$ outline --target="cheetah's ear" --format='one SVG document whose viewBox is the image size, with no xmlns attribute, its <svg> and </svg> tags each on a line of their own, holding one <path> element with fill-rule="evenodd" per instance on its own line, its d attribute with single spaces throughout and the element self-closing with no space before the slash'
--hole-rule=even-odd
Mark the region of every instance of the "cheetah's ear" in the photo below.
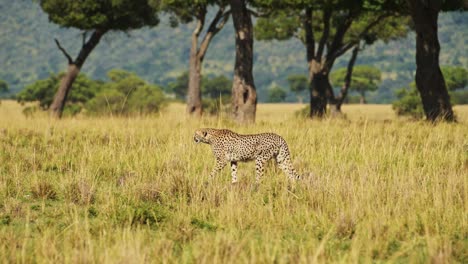
<svg viewBox="0 0 468 264">
<path fill-rule="evenodd" d="M 205 137 L 207 136 L 207 132 L 205 131 L 202 132 L 204 138 Z"/>
</svg>

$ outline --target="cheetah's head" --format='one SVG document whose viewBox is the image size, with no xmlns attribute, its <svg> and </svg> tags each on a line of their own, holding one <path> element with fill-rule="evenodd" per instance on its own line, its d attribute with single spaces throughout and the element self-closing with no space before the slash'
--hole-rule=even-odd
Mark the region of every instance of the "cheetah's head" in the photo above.
<svg viewBox="0 0 468 264">
<path fill-rule="evenodd" d="M 194 134 L 194 139 L 195 143 L 199 143 L 201 142 L 203 143 L 210 144 L 214 133 L 213 134 L 214 129 L 202 128 L 201 129 L 197 129 Z"/>
</svg>

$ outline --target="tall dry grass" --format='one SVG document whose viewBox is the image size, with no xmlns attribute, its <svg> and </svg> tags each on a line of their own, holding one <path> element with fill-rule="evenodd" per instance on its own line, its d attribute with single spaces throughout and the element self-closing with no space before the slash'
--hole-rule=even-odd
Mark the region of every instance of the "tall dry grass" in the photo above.
<svg viewBox="0 0 468 264">
<path fill-rule="evenodd" d="M 20 105 L 7 101 L 0 104 L 0 261 L 30 263 L 68 262 L 127 263 L 157 262 L 166 263 L 232 263 L 395 262 L 468 263 L 467 175 L 468 169 L 468 107 L 456 107 L 460 123 L 434 125 L 397 119 L 389 106 L 344 106 L 348 118 L 313 121 L 295 118 L 294 111 L 303 107 L 296 105 L 259 105 L 257 123 L 249 126 L 239 126 L 224 118 L 186 119 L 183 105 L 171 105 L 168 110 L 156 116 L 129 118 L 94 118 L 80 117 L 55 121 L 42 114 L 29 118 L 22 116 Z M 214 162 L 209 145 L 194 145 L 192 135 L 197 127 L 225 127 L 241 133 L 275 132 L 283 136 L 289 144 L 295 167 L 305 178 L 294 186 L 290 185 L 280 170 L 270 163 L 260 186 L 254 187 L 254 164 L 242 163 L 239 167 L 239 185 L 231 186 L 228 167 L 212 182 L 205 184 Z"/>
</svg>

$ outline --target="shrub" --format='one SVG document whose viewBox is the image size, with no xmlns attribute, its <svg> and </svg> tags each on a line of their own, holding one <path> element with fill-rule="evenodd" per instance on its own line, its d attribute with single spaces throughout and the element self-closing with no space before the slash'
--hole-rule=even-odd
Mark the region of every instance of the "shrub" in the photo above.
<svg viewBox="0 0 468 264">
<path fill-rule="evenodd" d="M 392 103 L 392 107 L 396 112 L 397 115 L 402 116 L 409 116 L 418 119 L 423 118 L 424 113 L 421 100 L 418 92 L 414 85 L 411 85 L 411 87 L 403 88 L 397 91 L 397 96 L 398 100 Z"/>
<path fill-rule="evenodd" d="M 103 91 L 97 95 L 86 104 L 86 109 L 89 114 L 93 114 L 100 115 L 104 114 L 117 115 L 125 115 L 137 113 L 140 114 L 146 114 L 158 112 L 163 107 L 164 107 L 167 101 L 160 87 L 155 85 L 150 85 L 132 73 L 120 70 L 113 70 L 108 73 L 108 76 L 111 82 L 105 84 Z"/>
<path fill-rule="evenodd" d="M 42 110 L 47 110 L 53 102 L 54 95 L 58 88 L 61 79 L 64 73 L 58 74 L 51 74 L 47 79 L 39 80 L 32 84 L 25 87 L 21 92 L 17 94 L 16 99 L 21 103 L 38 101 L 39 105 Z M 102 82 L 89 79 L 85 74 L 79 74 L 75 81 L 71 90 L 68 96 L 66 105 L 63 113 L 73 115 L 79 113 L 81 110 L 82 104 L 94 97 L 97 92 L 101 89 Z"/>
<path fill-rule="evenodd" d="M 207 99 L 203 99 L 202 102 L 203 109 L 204 113 L 206 113 L 212 115 L 217 115 L 221 113 L 228 114 L 229 114 L 231 108 L 229 104 L 225 102 L 229 102 L 227 98 L 223 99 L 222 98 L 218 99 L 215 99 L 209 98 Z"/>
<path fill-rule="evenodd" d="M 85 107 L 88 113 L 97 115 L 108 114 L 112 115 L 113 114 L 120 114 L 124 111 L 125 103 L 125 95 L 117 90 L 105 90 L 100 93 L 88 102 Z"/>
<path fill-rule="evenodd" d="M 155 113 L 165 106 L 167 102 L 161 88 L 157 86 L 153 85 L 149 85 L 145 84 L 134 91 L 131 95 L 128 101 L 128 111 L 132 113 L 146 114 Z"/>
</svg>

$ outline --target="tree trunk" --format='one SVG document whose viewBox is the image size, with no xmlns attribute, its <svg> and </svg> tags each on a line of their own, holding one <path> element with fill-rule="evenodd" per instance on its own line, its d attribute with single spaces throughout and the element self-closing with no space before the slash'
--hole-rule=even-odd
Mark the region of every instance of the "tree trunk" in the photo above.
<svg viewBox="0 0 468 264">
<path fill-rule="evenodd" d="M 189 78 L 187 98 L 187 113 L 196 116 L 202 116 L 201 88 L 201 62 L 196 55 L 194 56 L 190 56 Z"/>
<path fill-rule="evenodd" d="M 362 92 L 360 95 L 360 104 L 367 104 L 367 102 L 365 98 L 365 92 Z"/>
<path fill-rule="evenodd" d="M 257 95 L 252 72 L 253 62 L 253 32 L 251 16 L 246 6 L 245 0 L 231 0 L 231 8 L 235 31 L 236 33 L 236 54 L 234 74 L 232 90 L 232 106 L 233 116 L 236 121 L 240 123 L 248 123 L 255 122 L 256 107 L 257 101 Z"/>
<path fill-rule="evenodd" d="M 83 45 L 76 59 L 73 62 L 70 56 L 60 45 L 58 41 L 56 41 L 59 48 L 64 54 L 67 57 L 69 65 L 66 74 L 62 78 L 60 85 L 54 97 L 54 99 L 50 107 L 50 116 L 57 118 L 61 118 L 66 101 L 69 93 L 72 87 L 73 83 L 78 75 L 85 61 L 89 55 L 99 42 L 102 36 L 105 34 L 106 30 L 96 29 L 93 33 L 89 40 Z"/>
<path fill-rule="evenodd" d="M 321 118 L 326 114 L 327 98 L 327 89 L 330 85 L 328 77 L 328 71 L 319 63 L 314 58 L 309 66 L 309 75 L 311 80 L 310 85 L 310 117 L 312 118 L 316 117 Z"/>
<path fill-rule="evenodd" d="M 53 102 L 50 107 L 50 115 L 55 118 L 61 118 L 65 105 L 68 94 L 71 89 L 73 83 L 78 75 L 80 70 L 76 64 L 69 64 L 67 71 L 61 80 L 60 85 L 54 97 Z"/>
<path fill-rule="evenodd" d="M 347 68 L 347 72 L 345 77 L 343 86 L 342 87 L 339 95 L 336 100 L 336 104 L 332 107 L 334 114 L 340 114 L 341 112 L 341 107 L 345 100 L 346 100 L 349 89 L 351 84 L 353 68 L 359 51 L 359 46 L 357 46 L 352 50 L 352 55 L 348 63 Z"/>
<path fill-rule="evenodd" d="M 201 116 L 202 112 L 201 93 L 201 61 L 198 55 L 198 37 L 203 27 L 206 12 L 203 12 L 198 20 L 197 26 L 192 35 L 191 48 L 190 52 L 189 65 L 189 78 L 187 94 L 187 113 L 196 116 Z"/>
<path fill-rule="evenodd" d="M 411 15 L 414 23 L 417 36 L 416 39 L 416 85 L 421 96 L 423 107 L 427 120 L 434 121 L 440 120 L 451 121 L 455 120 L 444 78 L 440 69 L 439 62 L 440 45 L 438 39 L 438 30 L 437 26 L 438 14 L 440 10 L 441 1 L 431 1 L 409 0 Z"/>
<path fill-rule="evenodd" d="M 206 6 L 205 6 L 198 10 L 197 21 L 197 26 L 192 35 L 192 40 L 189 64 L 189 79 L 187 95 L 187 113 L 197 116 L 202 116 L 201 84 L 202 78 L 201 72 L 202 64 L 208 48 L 214 36 L 223 28 L 229 17 L 230 11 L 225 12 L 225 6 L 221 6 L 211 22 L 207 31 L 199 47 L 198 46 L 198 39 L 204 25 L 206 13 L 207 13 Z"/>
</svg>

